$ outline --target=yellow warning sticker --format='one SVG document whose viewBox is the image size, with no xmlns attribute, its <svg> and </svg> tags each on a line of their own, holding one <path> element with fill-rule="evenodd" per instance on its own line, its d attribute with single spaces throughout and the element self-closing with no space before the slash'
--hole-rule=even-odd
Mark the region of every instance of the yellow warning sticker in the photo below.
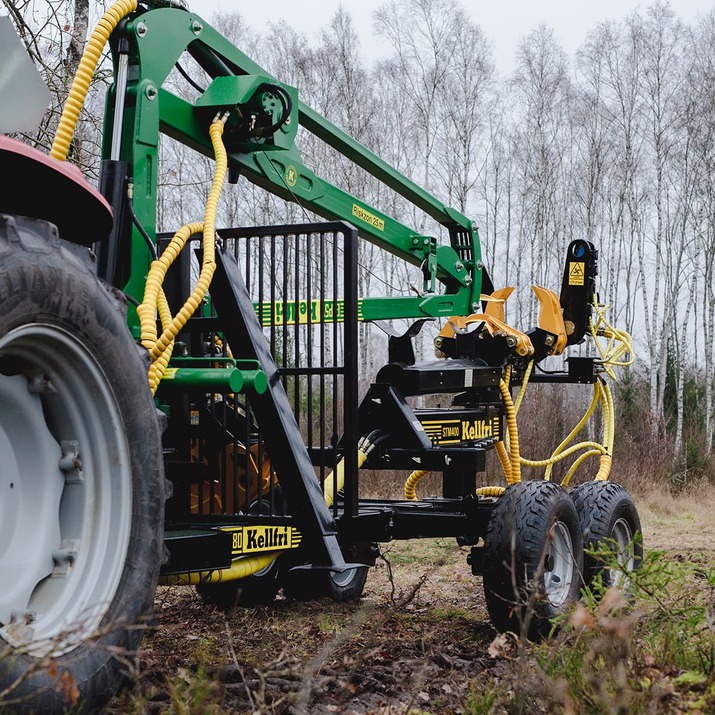
<svg viewBox="0 0 715 715">
<path fill-rule="evenodd" d="M 352 215 L 369 224 L 380 231 L 384 231 L 384 221 L 363 208 L 353 203 L 352 211 Z"/>
<path fill-rule="evenodd" d="M 583 286 L 585 279 L 585 262 L 570 262 L 569 267 L 569 276 L 568 285 Z"/>
</svg>

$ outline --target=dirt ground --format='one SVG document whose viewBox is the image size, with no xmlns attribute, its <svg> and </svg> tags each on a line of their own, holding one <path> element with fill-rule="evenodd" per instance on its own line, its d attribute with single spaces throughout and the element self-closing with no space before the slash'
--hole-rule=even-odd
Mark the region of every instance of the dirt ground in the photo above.
<svg viewBox="0 0 715 715">
<path fill-rule="evenodd" d="M 484 693 L 498 680 L 504 661 L 491 645 L 496 635 L 487 616 L 480 578 L 472 576 L 466 558 L 469 548 L 459 547 L 451 538 L 383 545 L 383 556 L 371 571 L 361 600 L 343 605 L 327 600 L 304 603 L 279 596 L 274 605 L 225 612 L 203 603 L 191 587 L 158 589 L 154 629 L 147 635 L 134 684 L 114 700 L 108 712 L 245 713 L 325 714 L 339 713 L 359 715 L 396 713 L 433 714 L 490 712 Z M 646 549 L 663 549 L 681 559 L 698 552 L 698 558 L 715 564 L 715 491 L 674 500 L 653 494 L 638 500 Z"/>
</svg>

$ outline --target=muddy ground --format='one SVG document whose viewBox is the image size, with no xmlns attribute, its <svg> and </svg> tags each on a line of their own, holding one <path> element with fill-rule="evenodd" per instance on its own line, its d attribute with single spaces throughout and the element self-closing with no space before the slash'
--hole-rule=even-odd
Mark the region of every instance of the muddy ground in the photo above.
<svg viewBox="0 0 715 715">
<path fill-rule="evenodd" d="M 488 619 L 480 579 L 471 575 L 466 559 L 468 551 L 449 538 L 418 542 L 401 542 L 383 546 L 383 554 L 370 574 L 362 599 L 342 605 L 328 600 L 304 603 L 280 595 L 272 606 L 226 611 L 204 604 L 191 587 L 158 589 L 154 627 L 147 635 L 133 684 L 114 700 L 108 712 L 244 713 L 375 714 L 398 713 L 431 714 L 492 712 L 489 694 L 496 690 L 509 661 Z M 670 558 L 686 559 L 697 551 L 698 558 L 715 564 L 715 522 L 696 506 L 670 503 L 663 508 L 645 503 L 642 515 L 646 548 L 666 549 Z"/>
</svg>

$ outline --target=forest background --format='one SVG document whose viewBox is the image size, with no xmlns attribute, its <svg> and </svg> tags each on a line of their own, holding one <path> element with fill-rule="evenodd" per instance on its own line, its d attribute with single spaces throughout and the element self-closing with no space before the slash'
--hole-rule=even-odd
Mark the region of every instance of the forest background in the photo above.
<svg viewBox="0 0 715 715">
<path fill-rule="evenodd" d="M 450 206 L 473 218 L 479 227 L 485 261 L 494 284 L 518 287 L 507 307 L 507 321 L 524 330 L 536 324 L 537 303 L 528 287 L 535 283 L 559 291 L 567 244 L 576 237 L 591 240 L 600 251 L 599 299 L 610 307 L 610 320 L 633 335 L 636 359 L 616 383 L 619 432 L 616 445 L 631 476 L 660 480 L 677 490 L 715 477 L 712 456 L 715 413 L 715 10 L 689 25 L 670 4 L 660 1 L 632 14 L 593 25 L 574 57 L 568 56 L 550 27 L 538 26 L 519 43 L 513 72 L 504 78 L 497 73 L 491 41 L 456 0 L 394 0 L 373 13 L 374 30 L 384 47 L 384 57 L 367 62 L 349 10 L 341 9 L 309 38 L 280 21 L 261 32 L 247 25 L 239 13 L 217 13 L 207 20 L 278 79 L 297 87 L 302 100 Z M 87 35 L 105 4 L 79 0 L 2 0 L 51 92 L 53 102 L 37 133 L 23 138 L 47 150 Z M 373 178 L 302 130 L 297 141 L 306 163 L 314 172 L 423 234 L 440 235 L 440 227 Z M 210 184 L 212 162 L 169 140 L 162 145 L 158 230 L 172 230 L 201 216 Z M 223 194 L 219 226 L 278 224 L 315 219 L 298 204 L 287 204 L 244 181 Z M 406 295 L 419 280 L 416 270 L 367 242 L 360 242 L 359 295 Z M 99 167 L 104 94 L 111 79 L 111 66 L 105 61 L 96 76 L 72 148 L 72 159 L 96 182 Z M 588 398 L 565 389 L 545 395 L 536 390 L 528 410 L 535 428 L 530 441 L 538 452 L 540 421 L 555 432 L 584 411 Z M 361 373 L 366 384 L 387 357 L 384 335 L 368 324 L 360 325 Z M 423 331 L 420 350 L 429 359 L 434 332 Z M 178 93 L 195 91 L 176 73 L 169 78 Z M 200 72 L 187 63 L 188 74 Z"/>
</svg>

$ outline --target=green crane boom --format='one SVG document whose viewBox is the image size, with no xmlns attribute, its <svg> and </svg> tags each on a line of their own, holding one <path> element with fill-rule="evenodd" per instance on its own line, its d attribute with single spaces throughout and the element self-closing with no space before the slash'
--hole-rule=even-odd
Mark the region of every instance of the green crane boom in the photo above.
<svg viewBox="0 0 715 715">
<path fill-rule="evenodd" d="M 156 219 L 159 141 L 161 132 L 206 155 L 213 155 L 207 128 L 216 112 L 232 111 L 224 135 L 232 176 L 239 174 L 276 195 L 328 219 L 346 220 L 355 225 L 362 237 L 414 265 L 422 267 L 424 279 L 420 296 L 363 297 L 362 314 L 364 320 L 467 315 L 477 310 L 481 287 L 481 258 L 478 234 L 470 219 L 439 201 L 298 99 L 298 90 L 275 79 L 196 15 L 163 8 L 132 15 L 121 32 L 114 32 L 111 40 L 116 79 L 107 99 L 104 157 L 124 160 L 134 185 L 133 206 L 139 222 L 148 236 L 156 236 Z M 442 245 L 317 176 L 304 163 L 294 142 L 299 124 L 388 186 L 448 229 L 450 243 Z M 185 51 L 205 70 L 210 81 L 194 102 L 175 95 L 164 82 Z M 149 258 L 141 231 L 136 227 L 120 282 L 128 295 L 141 300 Z"/>
</svg>

